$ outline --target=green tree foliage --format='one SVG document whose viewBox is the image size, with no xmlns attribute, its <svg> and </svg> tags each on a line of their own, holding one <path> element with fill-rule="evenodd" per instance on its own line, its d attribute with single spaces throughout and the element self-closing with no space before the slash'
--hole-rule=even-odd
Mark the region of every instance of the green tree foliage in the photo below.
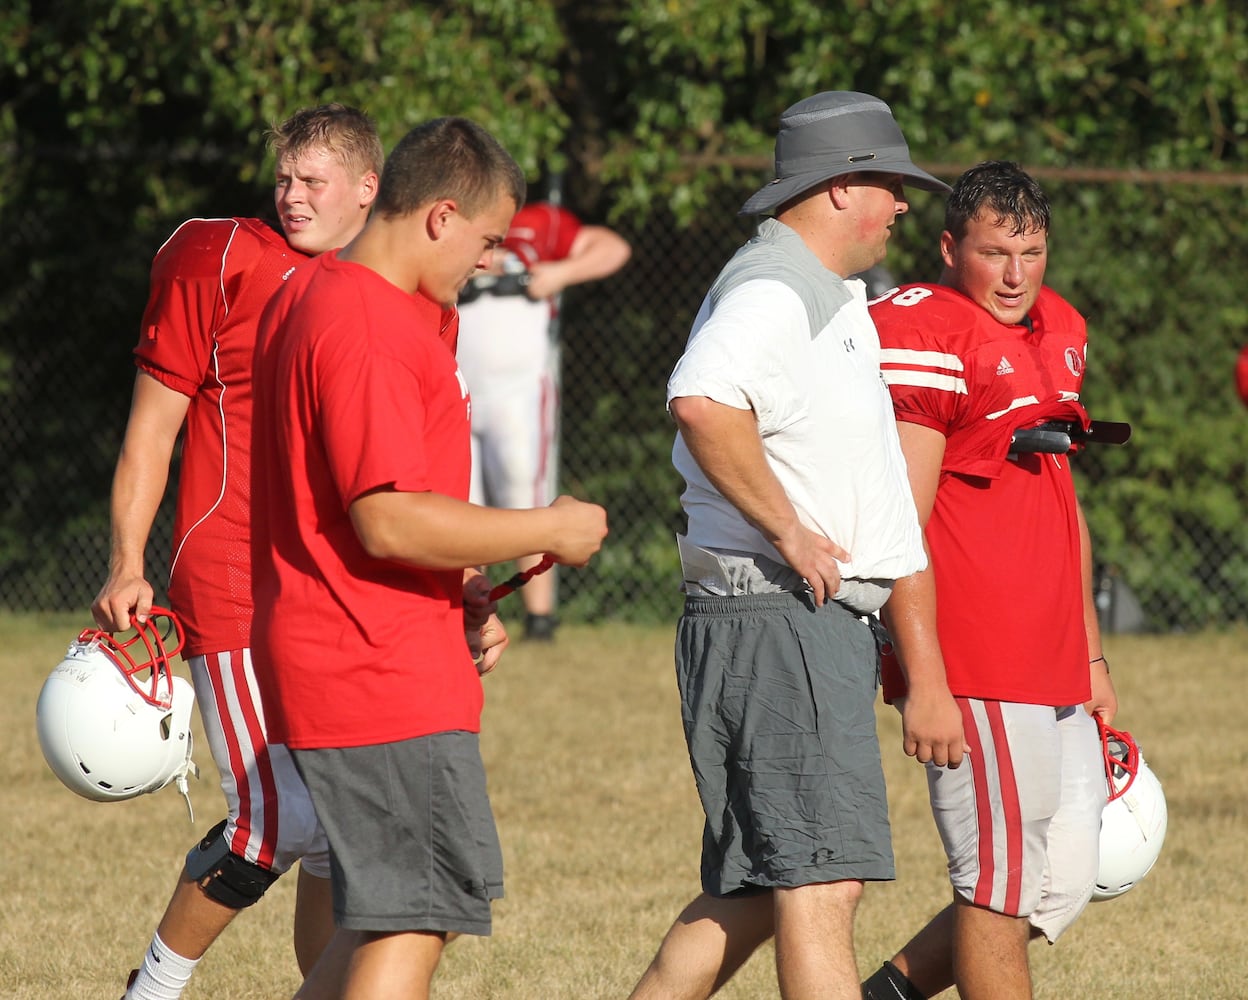
<svg viewBox="0 0 1248 1000">
<path fill-rule="evenodd" d="M 660 224 L 692 235 L 767 174 L 775 120 L 783 107 L 817 90 L 843 88 L 873 92 L 892 103 L 917 159 L 947 176 L 984 157 L 1018 159 L 1044 178 L 1057 208 L 1050 281 L 1088 315 L 1094 336 L 1087 396 L 1095 413 L 1135 424 L 1132 445 L 1088 464 L 1089 512 L 1101 552 L 1145 598 L 1155 619 L 1218 620 L 1248 614 L 1248 545 L 1242 515 L 1246 423 L 1227 376 L 1235 348 L 1248 338 L 1248 317 L 1235 278 L 1244 261 L 1243 185 L 1157 184 L 1131 170 L 1243 176 L 1248 167 L 1248 16 L 1239 0 L 843 0 L 628 0 L 591 4 L 529 0 L 465 0 L 459 3 L 285 0 L 214 5 L 181 0 L 43 0 L 0 9 L 0 265 L 0 414 L 11 486 L 0 514 L 0 567 L 54 585 L 58 557 L 101 550 L 108 477 L 125 413 L 128 353 L 153 251 L 186 215 L 263 214 L 269 201 L 264 129 L 298 106 L 335 99 L 368 108 L 389 145 L 413 123 L 437 114 L 467 114 L 490 126 L 519 159 L 539 194 L 551 173 L 565 175 L 568 201 L 585 215 L 643 232 Z M 614 466 L 586 470 L 582 482 L 608 499 L 672 511 L 674 499 L 660 387 L 706 284 L 701 268 L 688 270 L 687 314 L 642 303 L 617 312 L 611 371 L 630 372 L 643 387 L 569 388 L 569 405 Z M 629 593 L 669 586 L 672 516 L 615 525 L 628 542 Z M 897 230 L 889 266 L 902 278 L 935 276 L 938 200 L 920 196 Z M 731 225 L 676 244 L 714 270 L 735 234 Z M 73 514 L 53 523 L 33 499 L 50 481 Z M 1117 183 L 1073 171 L 1120 171 Z"/>
</svg>

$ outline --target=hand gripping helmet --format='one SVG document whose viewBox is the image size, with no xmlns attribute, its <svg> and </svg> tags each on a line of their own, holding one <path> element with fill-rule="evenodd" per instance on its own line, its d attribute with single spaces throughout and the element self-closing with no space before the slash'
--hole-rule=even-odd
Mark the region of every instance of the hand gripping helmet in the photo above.
<svg viewBox="0 0 1248 1000">
<path fill-rule="evenodd" d="M 169 610 L 153 607 L 146 623 L 134 625 L 134 635 L 122 642 L 98 629 L 84 628 L 42 687 L 36 707 L 37 730 L 44 757 L 58 778 L 72 791 L 94 801 L 125 800 L 163 788 L 173 780 L 190 805 L 186 774 L 199 774 L 191 758 L 192 747 L 191 718 L 195 692 L 189 682 L 173 673 L 168 659 L 182 647 L 183 635 L 180 623 Z M 172 634 L 177 640 L 172 649 L 164 645 Z M 162 619 L 166 623 L 163 633 L 156 625 Z"/>
<path fill-rule="evenodd" d="M 1103 748 L 1109 799 L 1103 810 L 1100 835 L 1098 872 L 1092 900 L 1104 900 L 1114 898 L 1126 892 L 1149 872 L 1159 856 L 1167 830 L 1167 805 L 1161 785 L 1149 767 L 1130 733 L 1112 729 L 1097 717 Z"/>
</svg>

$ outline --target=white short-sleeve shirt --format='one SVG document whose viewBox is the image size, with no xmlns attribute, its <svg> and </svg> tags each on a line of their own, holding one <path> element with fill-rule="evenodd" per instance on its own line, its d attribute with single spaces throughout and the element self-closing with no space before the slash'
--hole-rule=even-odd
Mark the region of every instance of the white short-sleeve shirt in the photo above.
<svg viewBox="0 0 1248 1000">
<path fill-rule="evenodd" d="M 770 218 L 724 268 L 698 312 L 684 353 L 668 381 L 667 397 L 704 396 L 726 405 L 754 411 L 767 460 L 804 524 L 845 548 L 852 558 L 840 568 L 846 578 L 896 580 L 926 566 L 920 529 L 897 434 L 890 395 L 881 377 L 879 339 L 866 307 L 865 286 L 858 280 L 845 281 L 824 267 L 792 229 Z M 777 550 L 708 482 L 678 432 L 672 460 L 687 483 L 681 502 L 688 516 L 688 540 L 707 548 L 749 551 L 783 562 Z"/>
</svg>

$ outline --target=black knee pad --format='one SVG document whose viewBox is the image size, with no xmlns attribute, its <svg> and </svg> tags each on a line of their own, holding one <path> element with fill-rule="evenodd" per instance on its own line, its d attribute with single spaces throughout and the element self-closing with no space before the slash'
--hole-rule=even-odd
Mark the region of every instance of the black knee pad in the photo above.
<svg viewBox="0 0 1248 1000">
<path fill-rule="evenodd" d="M 223 820 L 209 831 L 201 841 L 187 853 L 185 864 L 186 873 L 212 899 L 232 909 L 243 909 L 256 903 L 280 875 L 238 856 L 229 849 L 224 833 L 228 820 Z"/>
</svg>

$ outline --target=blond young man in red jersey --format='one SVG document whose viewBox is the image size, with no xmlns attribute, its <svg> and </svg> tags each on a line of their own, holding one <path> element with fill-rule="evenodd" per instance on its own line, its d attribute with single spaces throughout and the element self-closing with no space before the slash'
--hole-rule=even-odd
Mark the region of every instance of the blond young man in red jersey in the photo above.
<svg viewBox="0 0 1248 1000">
<path fill-rule="evenodd" d="M 284 747 L 269 745 L 251 662 L 251 576 L 249 484 L 253 352 L 260 313 L 276 289 L 307 257 L 344 245 L 363 227 L 376 195 L 384 154 L 373 120 L 359 110 L 337 104 L 301 110 L 272 130 L 271 142 L 276 158 L 275 202 L 280 228 L 252 218 L 193 219 L 183 223 L 156 253 L 138 347 L 133 402 L 113 483 L 110 573 L 91 608 L 99 627 L 117 632 L 146 617 L 154 599 L 143 559 L 154 516 L 164 493 L 175 440 L 184 433 L 168 596 L 186 631 L 188 655 L 202 719 L 227 801 L 228 817 L 192 849 L 141 966 L 132 976 L 126 996 L 135 1000 L 176 1000 L 197 963 L 239 910 L 257 901 L 269 884 L 301 858 L 294 929 L 295 949 L 301 968 L 309 969 L 333 932 L 325 839 L 305 788 Z"/>
</svg>

